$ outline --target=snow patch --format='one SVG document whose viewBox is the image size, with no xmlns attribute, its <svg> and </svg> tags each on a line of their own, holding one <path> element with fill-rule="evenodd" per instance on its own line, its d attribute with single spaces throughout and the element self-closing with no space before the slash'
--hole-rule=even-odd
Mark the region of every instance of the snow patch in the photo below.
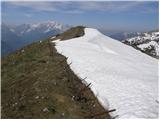
<svg viewBox="0 0 160 120">
<path fill-rule="evenodd" d="M 58 39 L 50 42 L 55 43 L 56 43 L 60 41 L 62 39 Z"/>
<path fill-rule="evenodd" d="M 52 39 L 57 38 L 55 37 L 57 36 L 53 36 L 53 37 L 50 38 Z"/>
<path fill-rule="evenodd" d="M 105 109 L 109 110 L 112 109 L 116 109 L 116 111 L 111 114 L 112 117 L 119 115 L 119 118 L 158 118 L 158 112 L 159 104 L 155 101 L 158 101 L 158 60 L 140 52 L 133 48 L 120 42 L 113 39 L 102 34 L 95 29 L 85 28 L 85 35 L 81 37 L 72 39 L 65 41 L 56 41 L 56 47 L 57 51 L 67 57 L 68 57 L 67 63 L 73 62 L 70 67 L 80 78 L 88 77 L 85 79 L 87 83 L 91 83 L 91 89 Z"/>
</svg>

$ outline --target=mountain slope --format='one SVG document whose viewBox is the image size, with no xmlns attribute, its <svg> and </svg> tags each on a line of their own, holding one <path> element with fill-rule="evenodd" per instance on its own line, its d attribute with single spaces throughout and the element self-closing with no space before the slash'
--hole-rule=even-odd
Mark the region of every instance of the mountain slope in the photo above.
<svg viewBox="0 0 160 120">
<path fill-rule="evenodd" d="M 1 117 L 4 118 L 37 118 L 55 118 L 110 118 L 110 116 L 106 110 L 101 106 L 89 88 L 86 88 L 84 84 L 82 84 L 81 80 L 72 71 L 67 64 L 65 57 L 57 53 L 56 49 L 50 44 L 53 37 L 43 41 L 36 42 L 21 49 L 13 53 L 2 59 L 1 88 Z M 77 30 L 83 28 L 73 28 L 73 29 L 66 31 L 65 34 L 61 34 L 58 36 L 64 39 L 69 38 L 73 38 L 73 36 L 79 36 L 83 30 Z M 97 113 L 102 113 L 99 115 L 93 115 Z"/>
<path fill-rule="evenodd" d="M 116 109 L 116 111 L 111 114 L 114 118 L 116 116 L 119 118 L 158 118 L 158 105 L 159 107 L 158 100 L 158 60 L 151 57 L 138 51 L 131 47 L 113 39 L 102 34 L 98 31 L 94 29 L 89 28 L 85 28 L 85 35 L 81 37 L 72 39 L 66 41 L 62 41 L 59 39 L 56 41 L 52 41 L 56 43 L 56 48 L 58 52 L 69 58 L 66 62 L 71 63 L 72 61 L 71 68 L 79 77 L 83 78 L 87 77 L 83 83 L 91 83 L 91 89 L 100 102 L 104 107 L 106 109 Z"/>
<path fill-rule="evenodd" d="M 159 58 L 159 33 L 156 31 L 150 31 L 152 32 L 147 32 L 140 35 L 136 37 L 130 38 L 127 39 L 122 42 L 128 45 L 132 46 L 138 50 L 142 51 L 142 52 L 147 54 L 153 57 L 158 58 Z"/>
</svg>

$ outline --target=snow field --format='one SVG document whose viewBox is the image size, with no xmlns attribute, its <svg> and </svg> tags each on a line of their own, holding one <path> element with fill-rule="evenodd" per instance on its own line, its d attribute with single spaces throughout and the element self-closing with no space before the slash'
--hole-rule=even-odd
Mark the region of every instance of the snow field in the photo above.
<svg viewBox="0 0 160 120">
<path fill-rule="evenodd" d="M 104 108 L 108 110 L 112 109 L 116 109 L 116 111 L 111 113 L 113 117 L 118 115 L 118 118 L 158 118 L 158 110 L 159 104 L 155 101 L 158 101 L 158 60 L 153 58 L 138 51 L 133 48 L 113 39 L 102 34 L 96 29 L 89 28 L 85 28 L 85 35 L 81 37 L 68 40 L 64 41 L 56 41 L 56 47 L 57 51 L 67 57 L 68 57 L 68 63 L 72 62 L 71 66 L 70 66 L 73 71 L 81 78 L 87 77 L 86 82 L 91 83 L 91 89 L 100 102 Z"/>
</svg>

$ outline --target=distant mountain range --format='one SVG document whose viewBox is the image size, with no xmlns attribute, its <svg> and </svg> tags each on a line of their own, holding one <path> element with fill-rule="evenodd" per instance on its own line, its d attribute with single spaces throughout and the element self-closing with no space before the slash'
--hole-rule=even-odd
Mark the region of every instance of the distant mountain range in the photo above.
<svg viewBox="0 0 160 120">
<path fill-rule="evenodd" d="M 46 22 L 39 23 L 33 24 L 23 24 L 15 26 L 10 26 L 4 23 L 1 24 L 2 36 L 2 42 L 1 47 L 2 45 L 1 56 L 3 57 L 19 48 L 20 48 L 35 41 L 40 40 L 46 39 L 47 37 L 55 35 L 61 33 L 70 28 L 70 26 L 68 25 L 64 25 L 54 21 L 48 21 Z"/>
<path fill-rule="evenodd" d="M 141 34 L 140 32 L 116 32 L 118 33 L 114 33 L 110 35 L 108 35 L 108 36 L 114 39 L 121 41 L 126 39 L 129 38 L 137 36 Z"/>
<path fill-rule="evenodd" d="M 153 57 L 158 58 L 159 58 L 159 34 L 158 30 L 153 31 L 147 32 L 142 33 L 135 37 L 129 38 L 125 40 L 122 41 L 122 42 L 135 48 L 138 50 L 139 50 Z"/>
<path fill-rule="evenodd" d="M 11 28 L 5 24 L 1 24 L 1 56 L 4 56 L 8 54 L 13 51 L 14 51 L 19 48 L 26 44 L 26 41 L 22 40 L 22 38 L 13 32 Z"/>
</svg>

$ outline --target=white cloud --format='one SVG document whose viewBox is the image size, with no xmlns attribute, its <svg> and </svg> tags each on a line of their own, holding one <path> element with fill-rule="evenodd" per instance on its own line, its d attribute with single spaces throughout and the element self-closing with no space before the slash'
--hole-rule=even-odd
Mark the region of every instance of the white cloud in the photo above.
<svg viewBox="0 0 160 120">
<path fill-rule="evenodd" d="M 24 1 L 16 2 L 18 1 L 14 1 L 12 2 L 8 2 L 9 4 L 14 6 L 17 7 L 24 7 L 31 8 L 38 11 L 56 11 L 57 9 L 50 3 L 52 2 L 44 2 L 32 1 L 26 2 L 28 1 Z"/>
<path fill-rule="evenodd" d="M 101 11 L 114 12 L 118 12 L 125 11 L 129 10 L 133 8 L 136 9 L 138 6 L 139 8 L 148 2 L 140 1 L 113 1 L 115 2 L 107 1 L 99 1 L 101 2 L 95 1 L 77 1 L 79 2 L 73 1 L 67 1 L 69 2 L 63 1 L 59 1 L 61 2 L 55 1 L 27 1 L 29 2 L 23 1 L 15 1 L 13 2 L 6 2 L 15 7 L 25 7 L 33 9 L 37 11 L 49 11 L 51 12 L 56 11 L 65 13 L 70 14 L 80 14 L 85 12 L 86 11 Z M 148 10 L 146 9 L 150 9 L 151 12 L 155 11 L 154 9 L 150 8 L 143 8 L 145 12 L 146 11 Z"/>
<path fill-rule="evenodd" d="M 29 18 L 33 16 L 32 14 L 26 13 L 23 15 Z"/>
<path fill-rule="evenodd" d="M 103 2 L 79 2 L 79 5 L 78 5 L 80 9 L 86 10 L 90 10 L 105 11 L 114 12 L 114 11 L 118 12 L 120 11 L 124 11 L 128 10 L 132 8 L 143 4 L 143 2 L 135 2 L 137 1 L 133 2 L 122 1 L 120 2 L 117 1 L 113 2 L 108 2 L 110 1 L 106 2 L 102 1 Z"/>
<path fill-rule="evenodd" d="M 78 10 L 69 10 L 65 11 L 61 11 L 64 13 L 71 14 L 79 14 L 84 13 L 84 11 Z"/>
</svg>

